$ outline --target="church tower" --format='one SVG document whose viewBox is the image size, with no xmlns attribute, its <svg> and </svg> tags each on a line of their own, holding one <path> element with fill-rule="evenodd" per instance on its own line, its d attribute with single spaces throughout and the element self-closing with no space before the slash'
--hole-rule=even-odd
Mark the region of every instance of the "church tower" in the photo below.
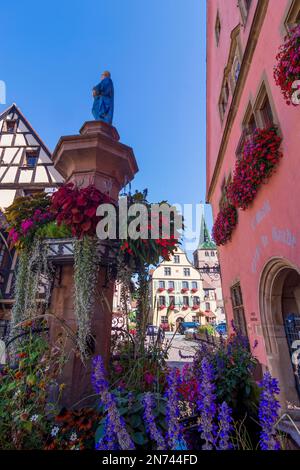
<svg viewBox="0 0 300 470">
<path fill-rule="evenodd" d="M 23 196 L 37 191 L 50 190 L 63 182 L 63 178 L 54 167 L 52 160 L 50 151 L 16 105 L 15 103 L 0 115 L 0 209 L 4 209 L 10 205 L 16 196 Z"/>
<path fill-rule="evenodd" d="M 200 272 L 203 283 L 203 289 L 207 300 L 216 299 L 218 308 L 217 319 L 218 323 L 226 320 L 225 317 L 223 297 L 221 284 L 220 269 L 216 244 L 212 240 L 205 220 L 204 211 L 204 205 L 202 207 L 199 243 L 197 250 L 195 250 L 193 254 L 194 260 L 194 265 Z"/>
</svg>

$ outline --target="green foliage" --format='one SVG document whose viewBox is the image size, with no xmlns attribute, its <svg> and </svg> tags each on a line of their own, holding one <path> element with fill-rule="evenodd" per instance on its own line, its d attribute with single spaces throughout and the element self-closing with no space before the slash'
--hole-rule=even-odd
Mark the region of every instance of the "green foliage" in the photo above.
<svg viewBox="0 0 300 470">
<path fill-rule="evenodd" d="M 34 214 L 35 210 L 40 209 L 48 209 L 50 205 L 50 199 L 48 195 L 44 192 L 40 192 L 29 196 L 19 197 L 16 198 L 11 206 L 8 207 L 5 211 L 5 216 L 8 222 L 9 226 L 16 228 L 18 230 L 20 229 L 22 221 L 26 219 L 30 219 Z"/>
<path fill-rule="evenodd" d="M 48 401 L 47 390 L 56 386 L 56 375 L 60 369 L 62 359 L 58 352 L 50 349 L 44 338 L 33 333 L 30 327 L 25 329 L 28 333 L 18 344 L 16 355 L 16 364 L 5 366 L 0 373 L 0 449 L 43 449 L 47 433 L 49 429 L 49 419 L 57 412 L 56 403 Z"/>
<path fill-rule="evenodd" d="M 57 225 L 57 221 L 52 221 L 38 228 L 36 232 L 37 237 L 44 239 L 48 238 L 52 239 L 63 238 L 68 238 L 72 237 L 71 231 L 70 230 L 65 224 Z"/>
<path fill-rule="evenodd" d="M 204 334 L 207 332 L 210 335 L 215 335 L 215 330 L 213 326 L 214 325 L 207 324 L 209 325 L 203 325 L 198 328 L 198 331 L 201 335 L 201 333 Z"/>
<path fill-rule="evenodd" d="M 236 419 L 243 418 L 246 414 L 250 416 L 256 416 L 259 397 L 259 389 L 253 377 L 253 372 L 258 362 L 251 352 L 247 339 L 239 335 L 232 335 L 227 342 L 223 341 L 213 350 L 202 347 L 197 351 L 194 361 L 194 370 L 197 375 L 199 373 L 201 360 L 205 357 L 213 364 L 215 372 L 215 379 L 217 400 L 220 404 L 224 401 L 232 408 Z"/>
</svg>

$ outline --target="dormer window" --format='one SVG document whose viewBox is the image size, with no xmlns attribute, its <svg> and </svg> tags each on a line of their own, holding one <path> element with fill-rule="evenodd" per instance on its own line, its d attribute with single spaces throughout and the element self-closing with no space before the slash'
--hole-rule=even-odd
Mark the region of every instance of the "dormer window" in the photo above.
<svg viewBox="0 0 300 470">
<path fill-rule="evenodd" d="M 6 123 L 6 132 L 10 133 L 14 133 L 15 132 L 16 124 L 16 120 L 7 120 Z"/>
<path fill-rule="evenodd" d="M 25 157 L 25 166 L 28 168 L 33 168 L 36 166 L 38 158 L 37 152 L 33 151 L 27 151 Z"/>
</svg>

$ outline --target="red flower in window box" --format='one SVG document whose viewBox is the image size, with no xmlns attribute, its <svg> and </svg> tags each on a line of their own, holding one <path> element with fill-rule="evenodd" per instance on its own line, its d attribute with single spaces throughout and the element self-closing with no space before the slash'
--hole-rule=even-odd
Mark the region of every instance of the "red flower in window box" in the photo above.
<svg viewBox="0 0 300 470">
<path fill-rule="evenodd" d="M 185 293 L 189 291 L 189 289 L 187 288 L 182 288 L 181 291 L 183 293 Z"/>
<path fill-rule="evenodd" d="M 174 306 L 173 304 L 169 306 L 169 310 L 173 310 L 171 311 L 175 310 L 175 304 Z"/>
<path fill-rule="evenodd" d="M 238 217 L 237 213 L 237 209 L 233 206 L 229 205 L 221 210 L 218 215 L 215 221 L 212 232 L 212 236 L 214 240 L 217 245 L 224 245 L 231 239 L 232 233 L 234 229 L 237 224 Z"/>
<path fill-rule="evenodd" d="M 192 309 L 195 310 L 197 310 L 201 307 L 198 305 L 193 305 Z"/>
<path fill-rule="evenodd" d="M 168 291 L 169 293 L 174 292 L 175 289 L 173 288 L 168 288 Z"/>
<path fill-rule="evenodd" d="M 188 310 L 189 306 L 187 305 L 183 305 L 182 310 Z"/>
<path fill-rule="evenodd" d="M 196 293 L 198 290 L 198 288 L 192 288 L 191 291 L 192 293 Z"/>
<path fill-rule="evenodd" d="M 158 292 L 162 292 L 166 289 L 161 287 L 159 289 L 158 287 Z"/>
<path fill-rule="evenodd" d="M 159 308 L 161 310 L 163 310 L 167 307 L 164 305 L 160 305 Z"/>
<path fill-rule="evenodd" d="M 292 100 L 293 95 L 297 89 L 293 88 L 293 83 L 300 79 L 300 25 L 299 25 L 291 31 L 285 38 L 284 43 L 282 44 L 276 57 L 277 63 L 274 69 L 274 77 L 276 85 L 280 87 L 285 100 L 288 105 L 290 105 Z"/>
<path fill-rule="evenodd" d="M 234 207 L 245 210 L 252 202 L 255 198 L 262 184 L 265 183 L 274 172 L 282 157 L 282 153 L 280 147 L 282 139 L 278 135 L 277 130 L 274 126 L 267 129 L 256 129 L 249 140 L 245 143 L 242 154 L 242 158 L 236 162 L 233 178 L 232 182 L 228 184 L 226 191 L 228 199 Z"/>
</svg>

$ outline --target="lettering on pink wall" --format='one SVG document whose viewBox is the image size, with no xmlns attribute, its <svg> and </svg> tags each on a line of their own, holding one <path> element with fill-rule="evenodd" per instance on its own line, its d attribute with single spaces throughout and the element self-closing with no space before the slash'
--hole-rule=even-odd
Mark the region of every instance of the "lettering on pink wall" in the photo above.
<svg viewBox="0 0 300 470">
<path fill-rule="evenodd" d="M 271 207 L 269 202 L 270 201 L 266 200 L 263 205 L 262 208 L 257 211 L 253 219 L 252 218 L 251 226 L 254 231 L 256 228 L 267 215 L 271 211 Z"/>
<path fill-rule="evenodd" d="M 251 265 L 252 272 L 255 273 L 257 272 L 257 266 L 261 256 L 262 249 L 266 247 L 269 243 L 269 239 L 267 235 L 262 235 L 260 238 L 262 248 L 259 246 L 257 246 L 255 252 Z"/>
<path fill-rule="evenodd" d="M 292 234 L 290 230 L 288 229 L 279 229 L 273 226 L 272 231 L 272 237 L 275 242 L 278 242 L 292 247 L 297 245 L 296 244 L 296 236 Z"/>
<path fill-rule="evenodd" d="M 272 239 L 274 242 L 283 244 L 292 247 L 296 246 L 297 242 L 296 237 L 289 229 L 279 229 L 273 226 L 272 231 Z M 256 274 L 259 261 L 260 261 L 263 250 L 265 248 L 269 245 L 269 237 L 266 235 L 262 235 L 260 238 L 260 245 L 257 246 L 251 263 L 251 267 L 252 273 Z"/>
</svg>

